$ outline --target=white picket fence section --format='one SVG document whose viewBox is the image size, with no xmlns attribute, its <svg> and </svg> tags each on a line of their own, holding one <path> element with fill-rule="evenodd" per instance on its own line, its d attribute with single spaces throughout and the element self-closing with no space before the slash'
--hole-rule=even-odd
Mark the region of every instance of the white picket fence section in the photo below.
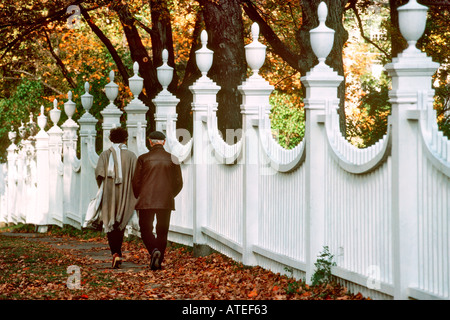
<svg viewBox="0 0 450 320">
<path fill-rule="evenodd" d="M 278 145 L 271 133 L 269 96 L 274 88 L 257 73 L 265 59 L 265 46 L 258 42 L 258 24 L 252 26 L 253 42 L 246 46 L 246 59 L 254 74 L 238 87 L 243 97 L 242 110 L 243 130 L 231 133 L 239 137 L 238 143 L 228 144 L 217 129 L 217 93 L 221 88 L 206 76 L 213 59 L 213 52 L 207 48 L 207 33 L 202 33 L 202 48 L 197 51 L 197 64 L 203 75 L 192 86 L 193 136 L 178 143 L 176 124 L 178 99 L 166 90 L 174 70 L 167 65 L 167 52 L 163 52 L 163 65 L 156 70 L 163 89 L 154 100 L 156 129 L 167 133 L 166 149 L 181 161 L 184 187 L 176 199 L 176 210 L 172 213 L 169 240 L 197 247 L 210 247 L 248 265 L 257 265 L 282 273 L 292 271 L 295 277 L 310 281 L 318 255 L 327 245 L 334 257 L 333 275 L 352 290 L 380 299 L 450 299 L 450 141 L 438 130 L 433 103 L 434 92 L 430 79 L 439 66 L 415 47 L 415 41 L 422 35 L 427 8 L 413 0 L 399 9 L 401 30 L 411 46 L 385 67 L 393 81 L 390 97 L 392 108 L 386 135 L 376 144 L 364 150 L 351 145 L 339 132 L 337 88 L 343 78 L 324 63 L 333 43 L 334 32 L 324 25 L 328 10 L 323 2 L 319 7 L 319 27 L 311 31 L 311 43 L 320 63 L 301 78 L 306 90 L 305 107 L 306 119 L 304 140 L 295 148 L 287 151 Z M 86 111 L 77 123 L 71 119 L 75 109 L 70 93 L 63 109 L 69 119 L 59 127 L 60 110 L 55 105 L 50 114 L 53 126 L 45 132 L 47 120 L 42 107 L 38 120 L 39 132 L 15 145 L 16 133 L 11 130 L 7 164 L 2 164 L 0 172 L 0 223 L 33 223 L 43 230 L 49 225 L 72 225 L 81 229 L 88 203 L 97 191 L 94 172 L 100 150 L 95 150 L 95 119 L 89 112 L 93 99 L 86 83 L 82 104 Z M 138 155 L 148 151 L 145 145 L 146 113 L 149 109 L 137 98 L 142 89 L 143 80 L 138 76 L 139 66 L 135 62 L 134 73 L 129 82 L 134 98 L 125 109 L 129 134 L 128 147 Z M 110 146 L 109 129 L 119 125 L 122 112 L 114 104 L 118 91 L 112 71 L 106 91 L 110 103 L 103 111 L 103 151 Z M 135 215 L 127 228 L 128 232 L 139 235 L 139 226 Z M 82 151 L 80 160 L 76 155 L 77 143 Z M 409 27 L 407 21 L 423 21 Z"/>
</svg>

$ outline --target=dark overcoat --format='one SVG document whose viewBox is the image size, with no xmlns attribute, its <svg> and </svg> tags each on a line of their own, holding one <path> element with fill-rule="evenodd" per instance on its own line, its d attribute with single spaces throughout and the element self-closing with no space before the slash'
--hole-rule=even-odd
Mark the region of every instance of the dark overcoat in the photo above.
<svg viewBox="0 0 450 320">
<path fill-rule="evenodd" d="M 181 190 L 183 185 L 181 169 L 176 157 L 174 157 L 164 149 L 163 145 L 156 144 L 146 153 L 138 157 L 135 171 L 132 183 L 134 195 L 137 199 L 136 210 L 143 209 L 158 209 L 175 210 L 175 203 L 174 199 Z"/>
</svg>

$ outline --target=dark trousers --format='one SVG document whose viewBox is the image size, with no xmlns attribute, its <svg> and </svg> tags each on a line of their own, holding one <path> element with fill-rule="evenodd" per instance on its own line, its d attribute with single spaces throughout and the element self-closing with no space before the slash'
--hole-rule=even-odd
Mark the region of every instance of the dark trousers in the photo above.
<svg viewBox="0 0 450 320">
<path fill-rule="evenodd" d="M 167 245 L 167 239 L 170 221 L 171 210 L 163 209 L 142 209 L 138 211 L 139 215 L 139 223 L 141 235 L 144 244 L 150 255 L 151 255 L 154 249 L 156 248 L 161 252 L 160 263 L 162 263 L 164 259 L 165 250 Z M 156 226 L 156 238 L 153 232 L 153 222 L 156 214 L 157 221 Z"/>
<path fill-rule="evenodd" d="M 107 237 L 111 253 L 113 256 L 116 252 L 121 258 L 122 256 L 122 250 L 121 252 L 122 247 L 125 230 L 125 228 L 121 229 L 120 231 L 116 224 L 113 230 L 112 231 L 107 233 Z"/>
</svg>

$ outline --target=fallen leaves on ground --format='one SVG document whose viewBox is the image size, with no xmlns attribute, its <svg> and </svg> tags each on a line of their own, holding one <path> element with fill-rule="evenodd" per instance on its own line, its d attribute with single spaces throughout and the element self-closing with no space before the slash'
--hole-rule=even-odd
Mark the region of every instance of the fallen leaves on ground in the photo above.
<svg viewBox="0 0 450 320">
<path fill-rule="evenodd" d="M 183 246 L 169 246 L 166 252 L 165 262 L 162 270 L 152 271 L 148 268 L 129 270 L 98 268 L 96 260 L 81 254 L 76 250 L 56 248 L 45 243 L 16 238 L 5 237 L 0 234 L 0 249 L 3 253 L 0 257 L 0 299 L 33 299 L 98 300 L 114 299 L 127 300 L 161 299 L 224 300 L 285 300 L 294 299 L 314 300 L 318 299 L 357 300 L 366 299 L 360 294 L 351 294 L 343 287 L 336 284 L 311 287 L 290 277 L 269 271 L 259 267 L 247 267 L 217 252 L 204 257 L 194 257 L 190 248 Z M 124 260 L 142 265 L 148 265 L 149 261 L 148 253 L 140 241 L 124 241 Z M 69 275 L 66 268 L 71 265 L 80 266 L 80 289 L 69 289 L 67 283 Z M 85 240 L 86 241 L 106 243 L 104 239 Z"/>
</svg>

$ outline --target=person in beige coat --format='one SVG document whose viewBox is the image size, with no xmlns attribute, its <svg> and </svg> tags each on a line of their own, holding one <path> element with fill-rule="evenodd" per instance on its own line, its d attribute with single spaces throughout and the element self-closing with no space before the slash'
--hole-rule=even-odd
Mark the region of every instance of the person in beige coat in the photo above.
<svg viewBox="0 0 450 320">
<path fill-rule="evenodd" d="M 110 148 L 106 150 L 100 155 L 95 172 L 96 179 L 99 186 L 103 183 L 103 197 L 101 205 L 101 210 L 103 226 L 106 233 L 112 256 L 113 256 L 112 267 L 117 268 L 121 265 L 122 259 L 122 246 L 125 228 L 131 218 L 135 208 L 136 200 L 133 193 L 132 184 L 132 180 L 137 162 L 137 158 L 135 154 L 127 149 L 126 142 L 129 135 L 125 129 L 119 127 L 110 130 L 110 139 L 113 144 Z"/>
</svg>

